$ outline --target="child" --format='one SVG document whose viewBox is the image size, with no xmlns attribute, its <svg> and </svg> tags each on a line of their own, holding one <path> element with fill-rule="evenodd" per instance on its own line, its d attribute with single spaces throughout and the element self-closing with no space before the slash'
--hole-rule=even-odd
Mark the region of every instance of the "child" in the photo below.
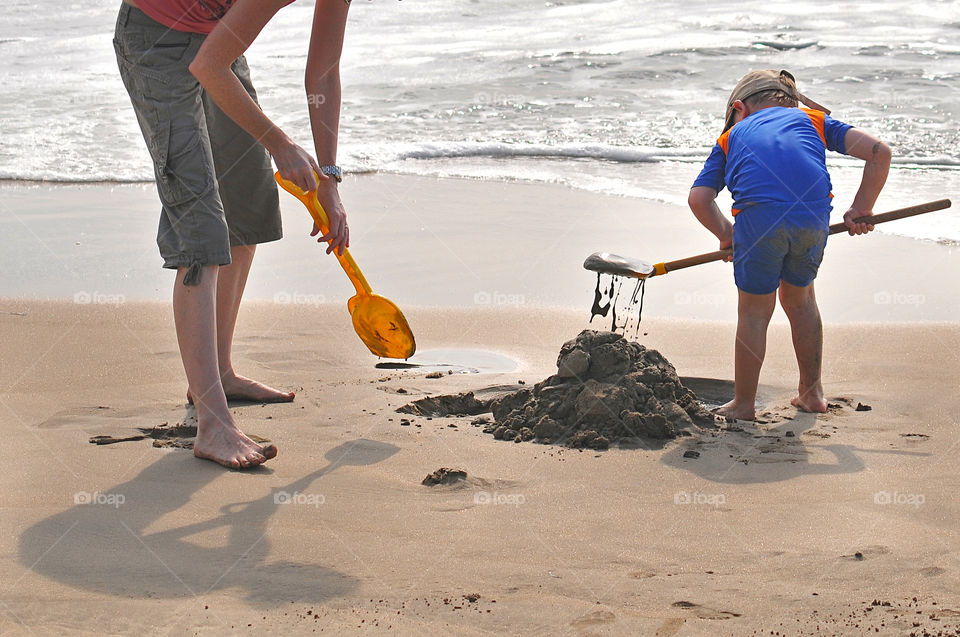
<svg viewBox="0 0 960 637">
<path fill-rule="evenodd" d="M 825 161 L 826 148 L 866 161 L 861 185 L 843 219 L 851 235 L 868 233 L 874 226 L 853 220 L 870 214 L 886 179 L 892 154 L 888 146 L 869 134 L 827 116 L 827 111 L 798 93 L 793 76 L 786 71 L 764 70 L 748 72 L 739 82 L 728 99 L 724 129 L 689 194 L 688 203 L 698 220 L 720 240 L 720 249 L 733 248 L 734 275 L 739 294 L 737 335 L 735 351 L 735 397 L 717 412 L 731 418 L 753 420 L 760 371 L 765 352 L 767 327 L 776 304 L 776 291 L 790 323 L 799 369 L 799 388 L 791 404 L 806 412 L 825 412 L 827 407 L 821 382 L 822 326 L 813 285 L 827 239 L 832 192 Z M 733 196 L 734 225 L 721 213 L 714 200 L 725 185 Z M 798 100 L 811 108 L 798 109 Z"/>
</svg>

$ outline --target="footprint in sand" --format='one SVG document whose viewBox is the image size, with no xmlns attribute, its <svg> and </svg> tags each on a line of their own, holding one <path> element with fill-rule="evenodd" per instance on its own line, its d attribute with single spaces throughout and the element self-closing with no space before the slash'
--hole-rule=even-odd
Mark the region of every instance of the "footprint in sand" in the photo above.
<svg viewBox="0 0 960 637">
<path fill-rule="evenodd" d="M 686 621 L 684 618 L 670 618 L 663 623 L 656 631 L 654 634 L 655 637 L 671 637 L 676 634 Z"/>
<path fill-rule="evenodd" d="M 628 573 L 628 577 L 635 579 L 645 579 L 654 577 L 658 574 L 654 571 L 642 570 L 634 571 Z"/>
<path fill-rule="evenodd" d="M 616 621 L 616 617 L 614 613 L 604 610 L 596 610 L 575 619 L 570 623 L 571 627 L 580 631 L 584 631 L 598 626 L 612 623 Z"/>
<path fill-rule="evenodd" d="M 696 617 L 701 619 L 720 620 L 735 618 L 741 616 L 741 614 L 728 611 L 719 610 L 704 606 L 687 601 L 677 601 L 672 604 L 672 607 L 686 610 Z"/>
</svg>

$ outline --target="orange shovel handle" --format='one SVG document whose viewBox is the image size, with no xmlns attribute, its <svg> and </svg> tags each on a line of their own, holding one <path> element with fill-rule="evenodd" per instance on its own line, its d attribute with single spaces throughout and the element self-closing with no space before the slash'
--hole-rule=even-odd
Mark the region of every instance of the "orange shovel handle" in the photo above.
<svg viewBox="0 0 960 637">
<path fill-rule="evenodd" d="M 316 195 L 316 191 L 304 191 L 292 182 L 285 179 L 277 172 L 274 177 L 278 184 L 301 201 L 309 212 L 322 233 L 326 235 L 329 231 L 329 222 L 326 214 Z M 346 248 L 340 255 L 335 249 L 333 253 L 337 258 L 341 266 L 354 286 L 358 294 L 371 294 L 371 287 Z M 316 176 L 319 183 L 320 177 Z"/>
</svg>

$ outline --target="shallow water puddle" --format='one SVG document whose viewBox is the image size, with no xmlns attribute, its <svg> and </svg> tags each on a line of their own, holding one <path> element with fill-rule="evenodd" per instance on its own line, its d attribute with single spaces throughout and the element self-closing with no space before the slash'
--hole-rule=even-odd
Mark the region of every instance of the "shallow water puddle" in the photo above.
<svg viewBox="0 0 960 637">
<path fill-rule="evenodd" d="M 413 369 L 420 371 L 461 374 L 505 373 L 515 371 L 520 367 L 518 362 L 504 355 L 483 350 L 467 349 L 433 349 L 420 351 L 405 362 L 381 362 L 376 364 L 376 369 L 394 369 L 398 370 Z"/>
</svg>

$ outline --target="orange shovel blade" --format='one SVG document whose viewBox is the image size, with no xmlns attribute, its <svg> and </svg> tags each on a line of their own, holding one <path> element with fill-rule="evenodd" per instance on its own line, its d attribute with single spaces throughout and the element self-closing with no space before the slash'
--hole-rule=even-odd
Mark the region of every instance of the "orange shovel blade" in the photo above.
<svg viewBox="0 0 960 637">
<path fill-rule="evenodd" d="M 355 331 L 373 354 L 384 358 L 407 359 L 415 353 L 416 345 L 413 333 L 400 309 L 390 299 L 374 294 L 358 294 L 347 301 Z"/>
</svg>

